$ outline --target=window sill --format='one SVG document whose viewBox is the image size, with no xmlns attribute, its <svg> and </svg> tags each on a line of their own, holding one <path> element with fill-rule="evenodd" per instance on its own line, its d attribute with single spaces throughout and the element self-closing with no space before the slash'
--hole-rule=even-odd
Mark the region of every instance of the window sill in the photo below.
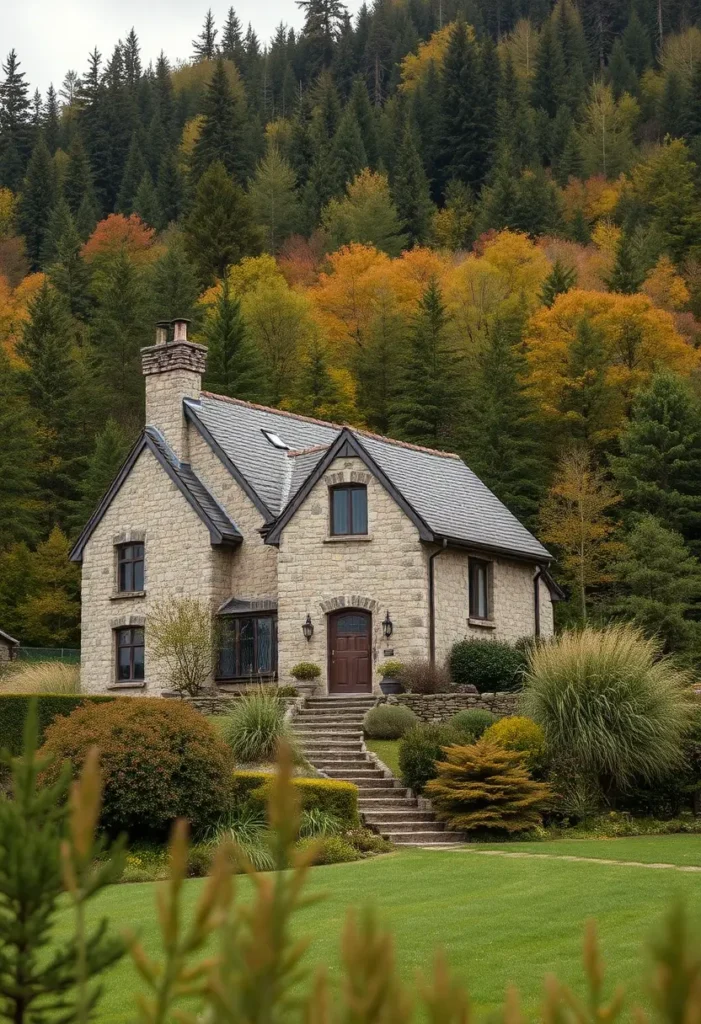
<svg viewBox="0 0 701 1024">
<path fill-rule="evenodd" d="M 496 628 L 496 624 L 493 620 L 470 617 L 468 619 L 468 625 L 475 627 L 488 629 L 492 629 Z"/>
<path fill-rule="evenodd" d="M 372 535 L 368 534 L 349 534 L 347 535 L 330 535 L 323 539 L 323 543 L 327 544 L 340 543 L 359 543 L 371 542 L 373 539 Z"/>
<path fill-rule="evenodd" d="M 142 689 L 146 688 L 146 681 L 130 681 L 124 682 L 114 683 L 107 687 L 108 691 L 131 689 Z"/>
<path fill-rule="evenodd" d="M 110 596 L 110 600 L 114 601 L 137 598 L 144 598 L 147 592 L 143 591 L 135 591 L 115 592 Z"/>
<path fill-rule="evenodd" d="M 238 677 L 219 677 L 215 679 L 216 686 L 225 685 L 238 685 L 249 684 L 254 686 L 260 684 L 266 684 L 275 683 L 277 678 L 275 674 L 261 674 L 253 677 L 249 675 Z"/>
</svg>

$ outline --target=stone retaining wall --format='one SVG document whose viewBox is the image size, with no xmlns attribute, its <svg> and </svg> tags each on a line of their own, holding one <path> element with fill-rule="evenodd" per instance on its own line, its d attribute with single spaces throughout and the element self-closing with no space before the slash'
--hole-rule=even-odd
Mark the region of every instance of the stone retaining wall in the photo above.
<svg viewBox="0 0 701 1024">
<path fill-rule="evenodd" d="M 463 693 L 416 694 L 407 693 L 380 697 L 380 703 L 400 704 L 410 708 L 422 721 L 430 722 L 445 720 L 460 711 L 468 709 L 486 710 L 500 717 L 516 715 L 519 694 L 510 692 L 498 692 L 481 694 Z"/>
<path fill-rule="evenodd" d="M 163 696 L 169 699 L 181 699 L 187 702 L 202 714 L 207 716 L 228 714 L 234 705 L 240 698 L 242 694 L 229 694 L 201 695 L 194 697 L 181 697 L 172 693 L 164 693 Z M 292 706 L 297 705 L 300 701 L 300 697 L 286 697 L 281 699 L 288 709 Z"/>
</svg>

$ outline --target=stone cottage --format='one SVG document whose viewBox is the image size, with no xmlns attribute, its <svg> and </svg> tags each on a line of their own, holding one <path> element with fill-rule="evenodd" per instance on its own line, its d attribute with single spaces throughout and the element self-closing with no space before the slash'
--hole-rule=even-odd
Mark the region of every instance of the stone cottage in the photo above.
<svg viewBox="0 0 701 1024">
<path fill-rule="evenodd" d="M 370 692 L 379 682 L 377 667 L 384 658 L 445 660 L 452 643 L 466 635 L 510 640 L 553 633 L 552 601 L 558 591 L 547 571 L 551 556 L 457 456 L 400 442 L 363 431 L 201 391 L 207 349 L 187 340 L 187 320 L 157 325 L 157 344 L 142 350 L 147 425 L 75 545 L 71 557 L 82 564 L 82 684 L 85 690 L 157 694 L 169 688 L 165 667 L 149 653 L 148 615 L 155 602 L 178 595 L 202 600 L 221 621 L 222 638 L 213 685 L 229 690 L 252 680 L 290 682 L 290 669 L 301 660 L 319 664 L 323 689 L 331 693 Z"/>
</svg>

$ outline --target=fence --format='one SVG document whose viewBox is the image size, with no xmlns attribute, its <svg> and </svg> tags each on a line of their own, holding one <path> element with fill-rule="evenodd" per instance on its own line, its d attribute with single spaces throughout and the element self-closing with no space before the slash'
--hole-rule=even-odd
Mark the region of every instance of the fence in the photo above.
<svg viewBox="0 0 701 1024">
<path fill-rule="evenodd" d="M 72 664 L 80 664 L 80 649 L 76 649 L 52 647 L 47 648 L 35 647 L 25 647 L 21 646 L 17 653 L 17 659 L 32 662 L 57 661 Z"/>
</svg>

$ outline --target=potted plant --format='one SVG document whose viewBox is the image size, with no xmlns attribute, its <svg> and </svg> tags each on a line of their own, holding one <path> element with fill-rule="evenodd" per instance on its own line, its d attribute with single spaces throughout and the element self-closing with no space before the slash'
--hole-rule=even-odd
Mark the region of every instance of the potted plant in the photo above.
<svg viewBox="0 0 701 1024">
<path fill-rule="evenodd" d="M 398 660 L 388 660 L 379 664 L 378 671 L 381 677 L 380 686 L 382 693 L 386 695 L 402 693 L 405 687 L 401 681 L 401 673 L 404 665 Z"/>
<path fill-rule="evenodd" d="M 296 681 L 296 687 L 301 695 L 312 696 L 318 687 L 318 679 L 321 673 L 321 667 L 315 663 L 305 662 L 300 662 L 291 669 L 291 675 Z"/>
</svg>

